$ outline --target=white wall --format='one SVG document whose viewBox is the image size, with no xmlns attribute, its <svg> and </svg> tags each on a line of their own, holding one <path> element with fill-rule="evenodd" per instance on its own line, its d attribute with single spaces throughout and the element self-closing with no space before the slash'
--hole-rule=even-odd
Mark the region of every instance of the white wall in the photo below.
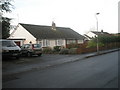
<svg viewBox="0 0 120 90">
<path fill-rule="evenodd" d="M 88 32 L 86 35 L 90 37 L 91 37 L 91 38 L 96 36 L 97 35 L 91 32 Z"/>
<path fill-rule="evenodd" d="M 31 43 L 36 43 L 36 38 L 32 35 L 23 27 L 19 24 L 17 28 L 14 32 L 14 33 L 11 34 L 9 38 L 12 39 L 22 39 L 20 38 L 26 39 L 24 42 L 24 44 L 26 44 L 30 42 L 31 41 L 33 42 Z"/>
<path fill-rule="evenodd" d="M 55 40 L 50 40 L 50 45 L 53 49 L 54 46 L 56 46 L 56 44 Z"/>
</svg>

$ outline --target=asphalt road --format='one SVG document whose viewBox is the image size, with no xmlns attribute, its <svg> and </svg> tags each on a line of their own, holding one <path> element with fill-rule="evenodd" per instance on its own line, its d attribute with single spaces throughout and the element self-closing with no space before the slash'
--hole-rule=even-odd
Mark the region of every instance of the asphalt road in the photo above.
<svg viewBox="0 0 120 90">
<path fill-rule="evenodd" d="M 112 52 L 114 53 L 110 53 L 98 56 L 93 57 L 78 61 L 64 64 L 52 67 L 47 68 L 42 70 L 36 69 L 26 72 L 13 75 L 11 76 L 15 78 L 8 81 L 2 83 L 4 89 L 5 88 L 118 88 L 118 52 Z"/>
</svg>

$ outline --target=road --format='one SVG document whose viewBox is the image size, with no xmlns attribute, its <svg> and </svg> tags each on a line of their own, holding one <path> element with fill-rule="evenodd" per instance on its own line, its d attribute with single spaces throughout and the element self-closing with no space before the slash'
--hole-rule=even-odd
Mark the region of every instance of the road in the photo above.
<svg viewBox="0 0 120 90">
<path fill-rule="evenodd" d="M 5 88 L 118 88 L 118 52 L 112 52 L 114 53 L 110 53 L 102 55 L 89 58 L 74 62 L 68 63 L 67 63 L 60 65 L 43 69 L 36 69 L 27 72 L 15 74 L 11 76 L 15 78 L 8 81 L 2 83 L 4 89 Z"/>
</svg>

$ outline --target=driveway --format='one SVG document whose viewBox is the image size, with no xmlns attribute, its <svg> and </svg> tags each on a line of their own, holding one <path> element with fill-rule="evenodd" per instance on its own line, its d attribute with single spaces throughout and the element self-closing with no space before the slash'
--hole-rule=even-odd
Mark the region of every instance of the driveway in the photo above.
<svg viewBox="0 0 120 90">
<path fill-rule="evenodd" d="M 8 58 L 4 60 L 3 59 L 2 65 L 2 69 L 3 75 L 5 74 L 9 74 L 22 72 L 35 69 L 40 68 L 38 69 L 43 68 L 44 68 L 54 65 L 58 64 L 62 63 L 60 64 L 67 62 L 78 59 L 82 58 L 87 54 L 79 55 L 67 55 L 51 54 L 44 54 L 40 57 L 38 56 L 26 57 L 22 57 L 19 59 L 18 60 L 13 58 Z"/>
</svg>

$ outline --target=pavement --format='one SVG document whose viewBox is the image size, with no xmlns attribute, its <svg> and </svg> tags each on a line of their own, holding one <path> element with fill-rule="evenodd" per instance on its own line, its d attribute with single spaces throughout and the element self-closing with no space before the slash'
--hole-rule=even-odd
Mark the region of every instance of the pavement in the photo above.
<svg viewBox="0 0 120 90">
<path fill-rule="evenodd" d="M 105 54 L 113 52 L 120 50 L 119 48 L 117 49 L 113 49 L 109 50 L 99 51 L 99 53 L 95 53 L 97 52 L 86 54 L 74 55 L 70 57 L 64 58 L 62 58 L 55 60 L 44 62 L 42 62 L 38 64 L 27 65 L 22 67 L 13 69 L 11 71 L 11 69 L 4 72 L 3 71 L 3 75 L 7 75 L 20 73 L 33 70 L 39 69 L 43 69 L 47 68 L 52 67 L 63 64 L 77 61 L 81 60 L 85 60 L 83 59 L 88 58 L 96 56 Z"/>
</svg>

